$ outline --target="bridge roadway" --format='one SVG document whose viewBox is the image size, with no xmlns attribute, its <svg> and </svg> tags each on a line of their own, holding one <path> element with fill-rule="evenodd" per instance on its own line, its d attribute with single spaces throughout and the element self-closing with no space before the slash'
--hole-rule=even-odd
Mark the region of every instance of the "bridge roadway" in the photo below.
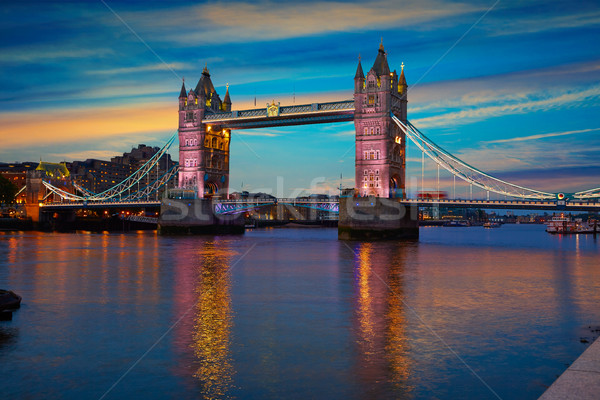
<svg viewBox="0 0 600 400">
<path fill-rule="evenodd" d="M 555 201 L 517 200 L 477 200 L 455 199 L 407 199 L 402 201 L 409 204 L 416 204 L 420 207 L 478 208 L 485 209 L 511 209 L 534 210 L 586 212 L 600 211 L 600 202 L 569 201 L 559 204 Z M 216 213 L 228 213 L 275 204 L 282 204 L 294 206 L 313 208 L 331 212 L 338 212 L 338 200 L 283 198 L 275 199 L 258 199 L 226 200 L 215 200 L 215 209 Z M 160 207 L 160 201 L 115 201 L 113 202 L 64 202 L 43 204 L 41 208 L 47 210 L 54 210 L 108 208 Z"/>
</svg>

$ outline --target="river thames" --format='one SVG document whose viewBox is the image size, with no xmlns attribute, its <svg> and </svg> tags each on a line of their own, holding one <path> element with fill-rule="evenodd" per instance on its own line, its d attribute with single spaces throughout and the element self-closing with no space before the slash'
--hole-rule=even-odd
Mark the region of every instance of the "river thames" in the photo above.
<svg viewBox="0 0 600 400">
<path fill-rule="evenodd" d="M 4 398 L 32 399 L 211 398 L 265 399 L 489 398 L 536 399 L 589 345 L 600 322 L 600 240 L 591 235 L 553 236 L 545 233 L 543 225 L 505 225 L 498 229 L 422 227 L 419 242 L 338 242 L 336 228 L 282 228 L 247 231 L 243 236 L 162 237 L 153 232 L 97 234 L 85 233 L 0 233 L 0 288 L 13 290 L 23 297 L 22 306 L 9 321 L 0 321 L 0 379 Z"/>
</svg>

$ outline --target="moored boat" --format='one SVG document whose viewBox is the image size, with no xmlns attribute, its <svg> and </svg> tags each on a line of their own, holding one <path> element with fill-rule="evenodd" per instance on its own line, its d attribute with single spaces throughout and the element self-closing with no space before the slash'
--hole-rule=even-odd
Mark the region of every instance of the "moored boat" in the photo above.
<svg viewBox="0 0 600 400">
<path fill-rule="evenodd" d="M 581 218 L 573 220 L 569 217 L 562 216 L 554 216 L 551 221 L 547 222 L 546 232 L 553 234 L 573 234 L 594 233 L 598 233 L 598 225 L 596 221 L 592 223 L 588 222 L 583 222 Z"/>
</svg>

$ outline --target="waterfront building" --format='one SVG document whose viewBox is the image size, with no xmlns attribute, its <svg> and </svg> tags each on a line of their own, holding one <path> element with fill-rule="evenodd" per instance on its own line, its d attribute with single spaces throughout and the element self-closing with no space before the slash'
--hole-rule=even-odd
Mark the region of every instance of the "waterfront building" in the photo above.
<svg viewBox="0 0 600 400">
<path fill-rule="evenodd" d="M 0 163 L 0 174 L 7 179 L 17 187 L 17 189 L 21 189 L 26 185 L 27 173 L 29 171 L 35 170 L 38 166 L 38 162 L 17 162 L 15 163 Z M 26 199 L 26 194 L 24 190 L 16 196 L 15 203 L 24 203 Z"/>
<path fill-rule="evenodd" d="M 126 152 L 119 156 L 112 157 L 110 161 L 95 159 L 88 159 L 84 161 L 76 161 L 72 162 L 70 168 L 74 181 L 81 186 L 93 192 L 98 193 L 108 189 L 123 181 L 141 167 L 160 150 L 158 147 L 151 147 L 144 144 L 139 144 L 137 148 L 132 148 L 131 152 Z M 164 154 L 159 161 L 157 169 L 153 169 L 140 184 L 141 186 L 152 182 L 161 176 L 175 164 L 172 160 L 169 154 Z"/>
</svg>

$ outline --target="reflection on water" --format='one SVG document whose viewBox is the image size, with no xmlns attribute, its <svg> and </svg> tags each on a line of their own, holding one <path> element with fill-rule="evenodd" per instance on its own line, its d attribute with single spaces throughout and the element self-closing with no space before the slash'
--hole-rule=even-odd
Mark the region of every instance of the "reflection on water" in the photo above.
<svg viewBox="0 0 600 400">
<path fill-rule="evenodd" d="M 232 385 L 235 371 L 232 362 L 230 348 L 232 321 L 232 313 L 230 291 L 230 272 L 231 258 L 236 253 L 223 247 L 219 241 L 206 241 L 197 253 L 199 263 L 197 281 L 195 291 L 197 298 L 195 313 L 192 345 L 198 366 L 193 376 L 201 382 L 203 395 L 207 398 L 223 398 L 228 392 Z"/>
<path fill-rule="evenodd" d="M 353 248 L 356 255 L 355 268 L 357 299 L 355 310 L 357 325 L 357 343 L 359 350 L 359 361 L 358 370 L 367 390 L 368 397 L 385 397 L 389 389 L 384 386 L 390 384 L 395 396 L 407 396 L 412 389 L 408 381 L 411 363 L 408 354 L 408 342 L 406 334 L 406 324 L 402 300 L 403 292 L 402 281 L 404 253 L 402 246 L 379 243 L 359 243 Z"/>
</svg>

